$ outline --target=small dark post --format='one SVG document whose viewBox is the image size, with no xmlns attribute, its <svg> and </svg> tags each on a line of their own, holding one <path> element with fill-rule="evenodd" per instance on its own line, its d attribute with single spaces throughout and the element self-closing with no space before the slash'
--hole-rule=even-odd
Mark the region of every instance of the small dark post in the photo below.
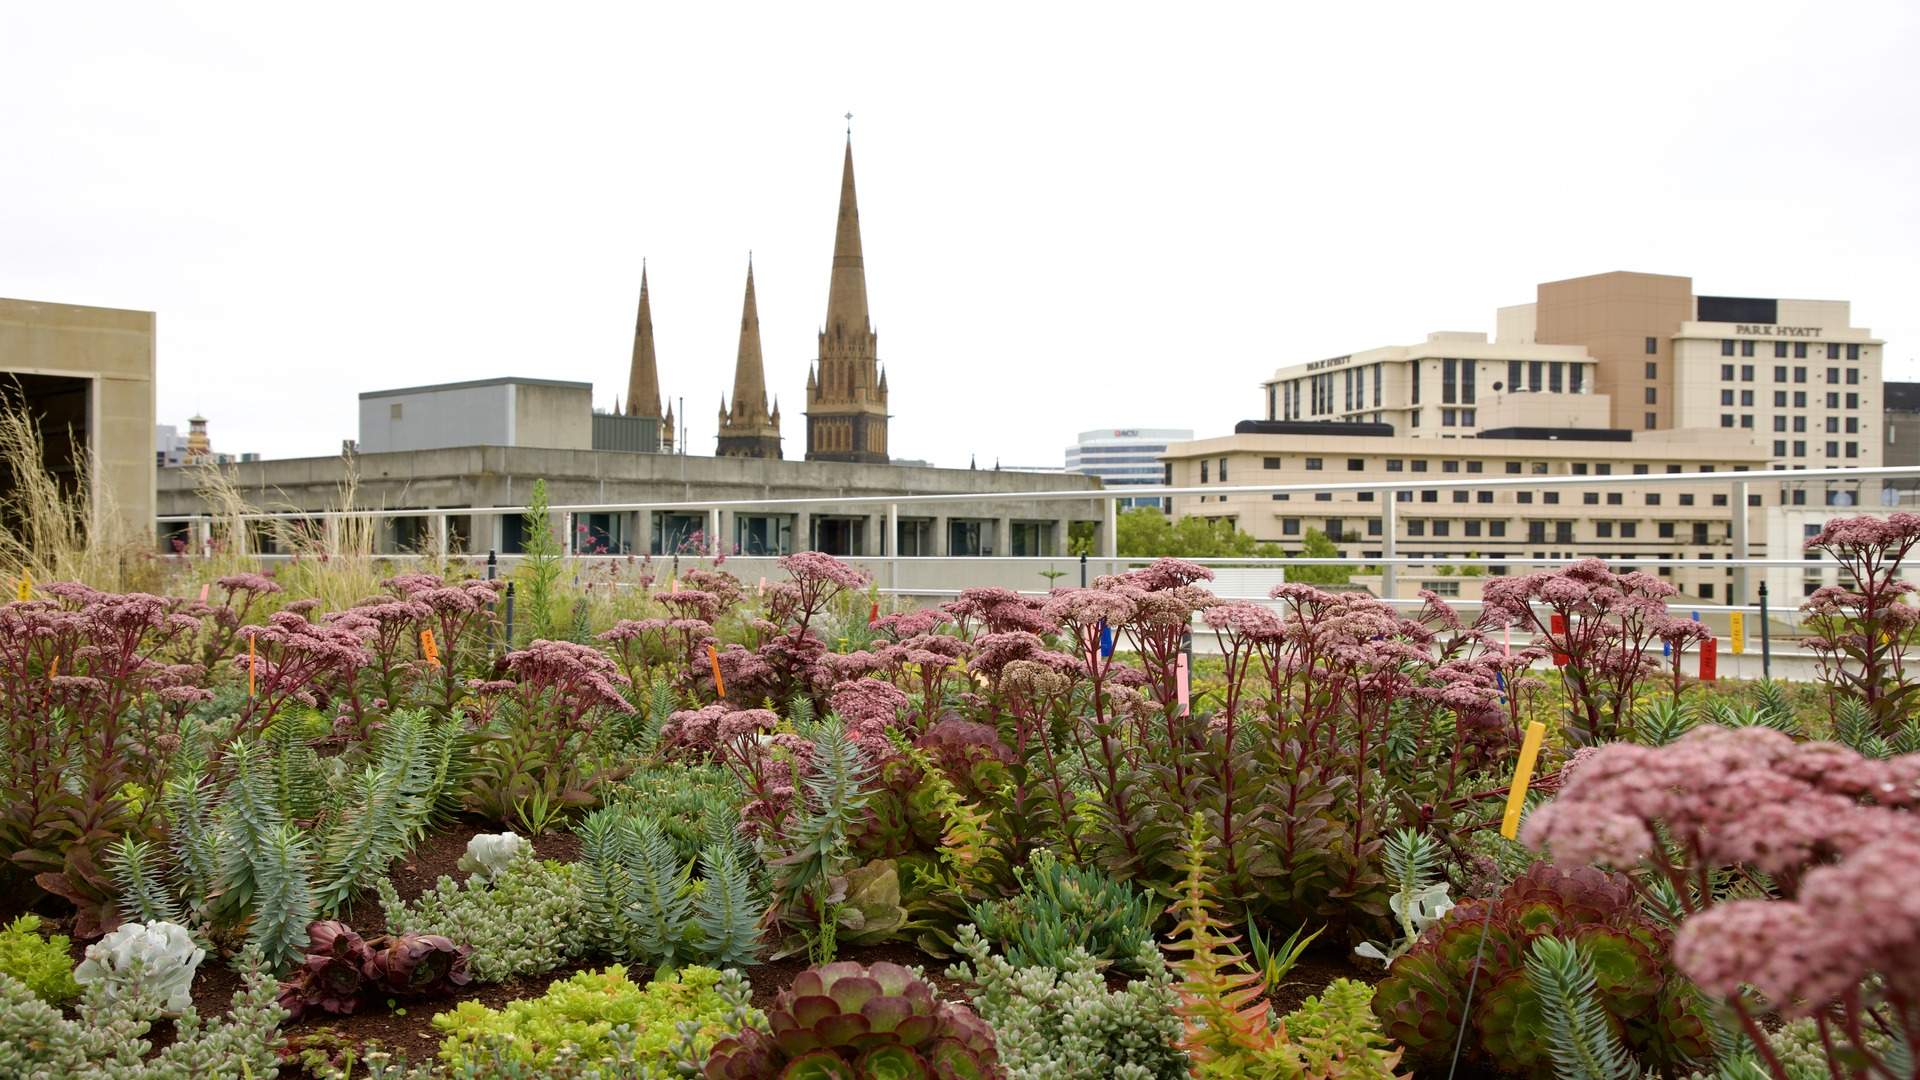
<svg viewBox="0 0 1920 1080">
<path fill-rule="evenodd" d="M 1759 583 L 1758 590 L 1759 617 L 1762 648 L 1763 678 L 1770 680 L 1770 631 L 1768 623 L 1768 586 L 1764 580 Z"/>
<path fill-rule="evenodd" d="M 1088 558 L 1086 554 L 1082 553 L 1079 557 L 1080 583 L 1081 588 L 1087 587 L 1087 570 Z"/>
<path fill-rule="evenodd" d="M 505 594 L 505 619 L 504 623 L 505 645 L 511 651 L 513 640 L 513 634 L 515 599 L 514 583 L 508 582 Z"/>
<path fill-rule="evenodd" d="M 497 570 L 498 566 L 497 553 L 494 549 L 490 549 L 487 558 L 487 580 L 495 580 L 497 576 Z"/>
</svg>

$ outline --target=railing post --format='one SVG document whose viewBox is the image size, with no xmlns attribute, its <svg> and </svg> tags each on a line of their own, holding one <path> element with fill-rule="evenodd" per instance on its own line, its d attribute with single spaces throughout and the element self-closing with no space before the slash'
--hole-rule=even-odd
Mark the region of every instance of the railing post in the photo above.
<svg viewBox="0 0 1920 1080">
<path fill-rule="evenodd" d="M 1732 557 L 1736 560 L 1733 578 L 1733 595 L 1729 602 L 1733 607 L 1745 604 L 1748 593 L 1749 571 L 1745 564 L 1749 556 L 1749 482 L 1742 480 L 1733 484 L 1732 507 L 1734 511 L 1731 524 Z"/>
<path fill-rule="evenodd" d="M 440 512 L 433 517 L 432 522 L 434 530 L 434 550 L 439 561 L 444 563 L 449 553 L 450 546 L 448 530 L 449 522 L 449 515 Z"/>
<path fill-rule="evenodd" d="M 1102 538 L 1102 557 L 1110 561 L 1117 560 L 1117 496 L 1109 496 L 1103 499 Z M 1114 567 L 1110 565 L 1106 568 L 1108 573 L 1114 572 Z"/>
<path fill-rule="evenodd" d="M 1382 585 L 1383 599 L 1390 600 L 1397 598 L 1398 566 L 1393 560 L 1397 557 L 1397 503 L 1398 491 L 1388 490 L 1379 493 L 1382 509 Z"/>
<path fill-rule="evenodd" d="M 899 540 L 899 520 L 897 504 L 888 504 L 886 516 L 886 534 L 884 538 L 883 554 L 888 558 L 887 568 L 888 588 L 890 593 L 897 593 L 898 588 Z"/>
<path fill-rule="evenodd" d="M 1770 631 L 1768 619 L 1768 584 L 1763 578 L 1758 587 L 1758 600 L 1762 651 L 1763 679 L 1770 680 Z"/>
<path fill-rule="evenodd" d="M 713 554 L 717 555 L 721 552 L 720 521 L 720 511 L 718 507 L 709 508 L 708 515 L 709 536 L 710 540 L 709 549 Z"/>
</svg>

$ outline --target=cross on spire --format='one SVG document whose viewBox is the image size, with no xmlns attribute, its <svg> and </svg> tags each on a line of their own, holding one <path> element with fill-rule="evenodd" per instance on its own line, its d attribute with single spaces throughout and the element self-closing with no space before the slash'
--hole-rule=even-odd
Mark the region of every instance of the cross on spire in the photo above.
<svg viewBox="0 0 1920 1080">
<path fill-rule="evenodd" d="M 851 121 L 853 115 L 850 111 L 844 115 L 847 122 L 847 133 L 850 137 Z"/>
</svg>

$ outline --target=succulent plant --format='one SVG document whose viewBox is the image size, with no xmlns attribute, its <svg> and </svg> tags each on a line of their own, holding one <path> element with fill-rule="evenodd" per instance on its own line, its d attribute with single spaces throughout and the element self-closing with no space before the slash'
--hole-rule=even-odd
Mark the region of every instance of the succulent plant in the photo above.
<svg viewBox="0 0 1920 1080">
<path fill-rule="evenodd" d="M 1466 900 L 1421 934 L 1416 944 L 1395 962 L 1375 992 L 1373 1007 L 1389 1037 L 1405 1047 L 1409 1063 L 1442 1063 L 1451 1052 L 1463 1016 L 1472 1023 L 1485 1066 L 1517 1075 L 1553 1076 L 1546 1016 L 1525 966 L 1532 942 L 1551 935 L 1577 945 L 1592 967 L 1595 997 L 1629 1049 L 1649 1068 L 1687 1069 L 1712 1058 L 1712 1041 L 1707 1009 L 1695 990 L 1671 965 L 1669 934 L 1640 910 L 1626 878 L 1590 866 L 1562 867 L 1543 863 L 1532 866 L 1492 901 Z M 1469 1017 L 1464 993 L 1478 953 L 1482 967 Z"/>
<path fill-rule="evenodd" d="M 145 923 L 125 923 L 85 950 L 83 961 L 73 970 L 73 980 L 83 986 L 98 982 L 106 983 L 108 999 L 120 996 L 127 981 L 139 982 L 162 1000 L 167 1015 L 178 1015 L 191 1005 L 191 985 L 205 954 L 185 928 L 173 923 L 157 921 Z"/>
<path fill-rule="evenodd" d="M 521 852 L 531 850 L 531 844 L 518 834 L 509 831 L 495 834 L 478 834 L 470 839 L 465 852 L 457 864 L 457 868 L 490 880 L 504 871 Z"/>
<path fill-rule="evenodd" d="M 709 1080 L 971 1080 L 1000 1076 L 992 1031 L 969 1007 L 937 1001 L 928 982 L 899 964 L 840 962 L 802 971 L 768 1011 L 770 1033 L 751 1028 L 716 1044 L 704 1070 Z"/>
<path fill-rule="evenodd" d="M 467 983 L 470 948 L 438 935 L 379 936 L 370 943 L 342 922 L 317 920 L 308 927 L 309 945 L 291 977 L 282 984 L 279 1002 L 295 1018 L 314 1010 L 336 1015 L 352 1014 L 367 997 L 420 997 L 438 994 Z"/>
</svg>

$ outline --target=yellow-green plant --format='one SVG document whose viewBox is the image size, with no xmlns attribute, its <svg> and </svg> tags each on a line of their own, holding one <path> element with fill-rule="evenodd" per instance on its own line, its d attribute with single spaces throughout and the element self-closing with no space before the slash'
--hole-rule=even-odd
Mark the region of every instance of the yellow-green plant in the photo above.
<svg viewBox="0 0 1920 1080">
<path fill-rule="evenodd" d="M 59 934 L 43 937 L 40 932 L 41 920 L 36 915 L 26 914 L 18 917 L 0 933 L 0 975 L 10 976 L 21 983 L 38 998 L 56 1006 L 79 998 L 81 988 L 72 977 L 71 943 L 68 936 Z"/>
</svg>

